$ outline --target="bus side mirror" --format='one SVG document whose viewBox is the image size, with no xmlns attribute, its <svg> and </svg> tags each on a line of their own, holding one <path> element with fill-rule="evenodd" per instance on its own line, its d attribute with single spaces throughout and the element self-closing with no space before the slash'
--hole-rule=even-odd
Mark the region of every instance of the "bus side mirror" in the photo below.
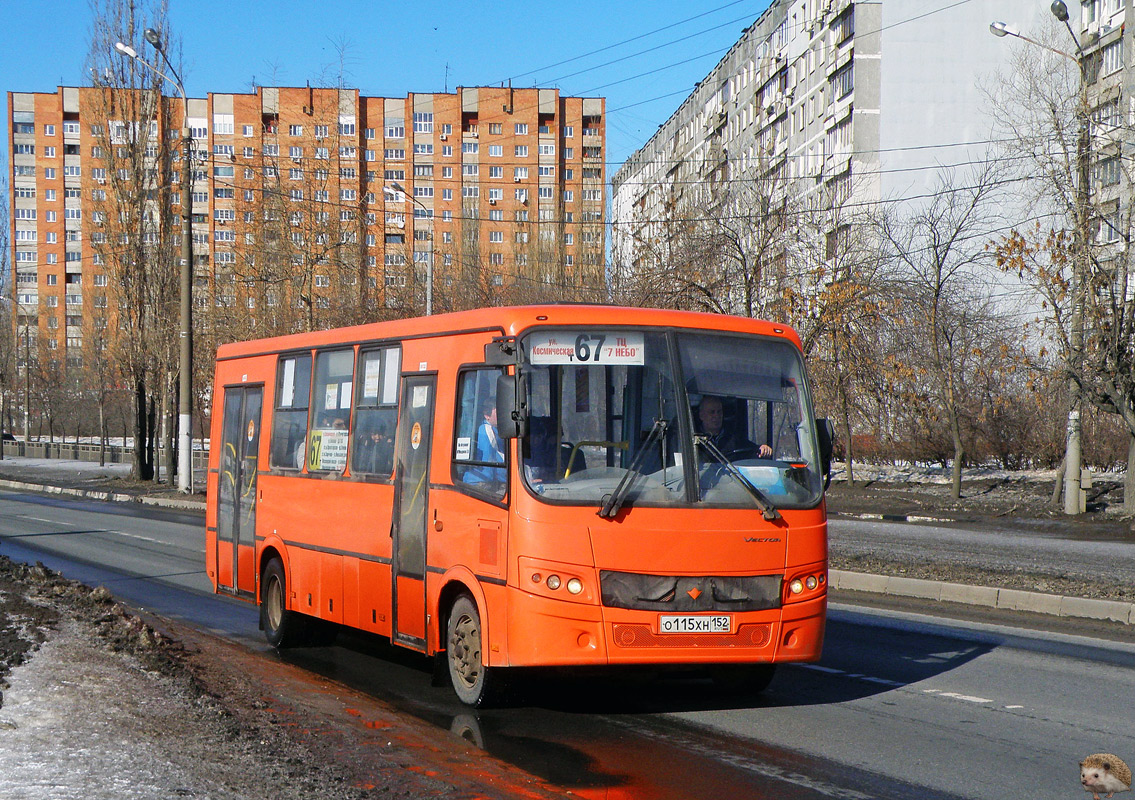
<svg viewBox="0 0 1135 800">
<path fill-rule="evenodd" d="M 824 476 L 824 488 L 827 489 L 831 481 L 831 462 L 834 446 L 835 431 L 834 426 L 830 419 L 818 417 L 815 421 L 817 430 L 818 441 L 820 452 L 821 469 Z"/>
<path fill-rule="evenodd" d="M 526 433 L 527 421 L 526 404 L 521 396 L 522 385 L 515 375 L 501 374 L 497 379 L 496 407 L 497 413 L 497 426 L 499 435 L 503 438 L 508 439 L 523 437 Z"/>
</svg>

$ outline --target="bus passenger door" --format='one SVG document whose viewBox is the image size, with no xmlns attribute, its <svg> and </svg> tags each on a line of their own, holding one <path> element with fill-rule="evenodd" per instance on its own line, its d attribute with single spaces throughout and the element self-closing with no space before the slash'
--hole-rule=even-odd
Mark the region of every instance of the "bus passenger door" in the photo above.
<svg viewBox="0 0 1135 800">
<path fill-rule="evenodd" d="M 435 376 L 408 376 L 403 379 L 395 483 L 395 513 L 392 527 L 393 545 L 392 573 L 393 607 L 392 640 L 398 643 L 424 652 L 426 645 L 426 619 L 425 580 L 430 471 L 436 380 Z"/>
<path fill-rule="evenodd" d="M 235 594 L 255 595 L 255 533 L 258 457 L 263 387 L 237 387 L 225 388 L 219 481 L 218 486 L 217 559 L 218 589 Z"/>
</svg>

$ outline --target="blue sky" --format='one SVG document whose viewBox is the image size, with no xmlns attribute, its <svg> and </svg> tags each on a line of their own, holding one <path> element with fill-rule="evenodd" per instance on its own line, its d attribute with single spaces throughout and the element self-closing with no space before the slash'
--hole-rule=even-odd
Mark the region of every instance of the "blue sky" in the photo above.
<svg viewBox="0 0 1135 800">
<path fill-rule="evenodd" d="M 208 92 L 245 92 L 253 85 L 320 85 L 321 77 L 337 75 L 342 50 L 347 84 L 357 86 L 364 95 L 398 97 L 410 92 L 452 91 L 455 86 L 498 85 L 511 79 L 515 87 L 558 87 L 563 94 L 607 97 L 609 175 L 651 135 L 769 4 L 769 0 L 709 0 L 700 4 L 670 0 L 599 2 L 439 2 L 391 3 L 360 0 L 299 1 L 169 0 L 171 25 L 182 41 L 186 89 L 192 97 Z M 84 64 L 89 47 L 92 13 L 86 0 L 0 0 L 0 84 L 3 91 L 54 91 L 58 85 L 85 85 Z M 7 152 L 5 124 L 1 152 Z"/>
</svg>

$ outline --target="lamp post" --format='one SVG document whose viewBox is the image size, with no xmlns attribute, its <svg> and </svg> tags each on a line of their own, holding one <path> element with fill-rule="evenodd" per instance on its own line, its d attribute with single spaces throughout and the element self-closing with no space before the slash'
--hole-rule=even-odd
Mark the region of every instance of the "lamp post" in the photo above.
<svg viewBox="0 0 1135 800">
<path fill-rule="evenodd" d="M 1070 338 L 1067 360 L 1070 400 L 1067 421 L 1063 484 L 1063 513 L 1070 515 L 1082 514 L 1081 501 L 1082 460 L 1081 431 L 1082 391 L 1080 383 L 1084 328 L 1084 286 L 1089 267 L 1090 175 L 1091 132 L 1087 90 L 1090 83 L 1089 65 L 1082 48 L 1069 23 L 1069 13 L 1063 0 L 1053 0 L 1050 11 L 1068 29 L 1079 57 L 1029 38 L 1002 21 L 989 24 L 991 33 L 999 37 L 1012 36 L 1060 55 L 1074 62 L 1079 70 L 1079 85 L 1077 110 L 1078 124 L 1076 159 L 1077 186 L 1074 205 L 1076 220 L 1072 260 Z"/>
<path fill-rule="evenodd" d="M 431 249 L 426 265 L 427 278 L 426 279 L 426 307 L 425 312 L 427 316 L 432 315 L 433 273 L 433 253 Z M 430 211 L 421 201 L 411 195 L 398 182 L 392 182 L 389 187 L 384 187 L 384 194 L 388 194 L 393 195 L 397 192 L 402 194 L 408 202 L 412 202 L 428 212 Z"/>
<path fill-rule="evenodd" d="M 158 76 L 174 85 L 181 95 L 183 108 L 181 137 L 184 150 L 181 174 L 182 237 L 181 248 L 180 291 L 179 412 L 178 461 L 178 491 L 191 494 L 193 488 L 192 437 L 192 275 L 193 271 L 192 228 L 192 157 L 193 145 L 189 123 L 188 101 L 182 80 L 166 55 L 160 35 L 154 28 L 147 28 L 143 35 L 158 53 L 173 78 L 145 60 L 131 47 L 121 42 L 115 43 L 116 50 L 143 65 Z"/>
</svg>

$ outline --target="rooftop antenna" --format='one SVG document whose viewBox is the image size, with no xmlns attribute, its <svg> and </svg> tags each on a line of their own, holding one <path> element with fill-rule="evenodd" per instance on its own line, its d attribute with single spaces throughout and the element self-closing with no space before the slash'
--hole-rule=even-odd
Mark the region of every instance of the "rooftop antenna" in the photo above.
<svg viewBox="0 0 1135 800">
<path fill-rule="evenodd" d="M 448 93 L 448 83 L 449 65 L 447 61 L 445 64 L 443 93 Z"/>
</svg>

